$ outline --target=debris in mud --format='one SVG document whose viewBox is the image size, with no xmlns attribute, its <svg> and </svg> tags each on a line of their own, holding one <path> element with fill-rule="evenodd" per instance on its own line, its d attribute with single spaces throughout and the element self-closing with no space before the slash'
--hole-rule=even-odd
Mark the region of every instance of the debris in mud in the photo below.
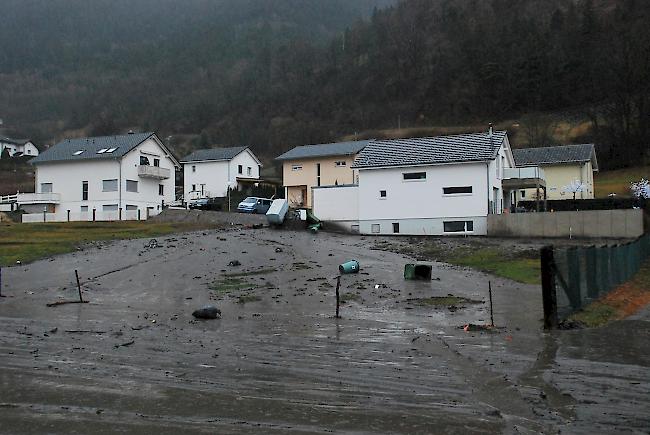
<svg viewBox="0 0 650 435">
<path fill-rule="evenodd" d="M 283 249 L 279 247 L 276 247 L 275 250 L 276 253 L 280 253 L 283 252 Z"/>
<path fill-rule="evenodd" d="M 202 319 L 217 319 L 221 318 L 221 311 L 217 308 L 211 305 L 208 305 L 196 310 L 192 314 L 195 318 Z"/>
<path fill-rule="evenodd" d="M 432 266 L 424 264 L 406 264 L 404 268 L 404 279 L 409 280 L 419 280 L 430 281 L 432 278 Z"/>
<path fill-rule="evenodd" d="M 254 295 L 240 295 L 238 298 L 237 303 L 242 304 L 244 304 L 250 302 L 257 302 L 261 300 L 262 299 L 258 296 Z"/>
<path fill-rule="evenodd" d="M 462 308 L 462 304 L 483 304 L 485 301 L 476 300 L 450 295 L 446 296 L 438 297 L 414 298 L 410 298 L 405 300 L 405 302 L 422 306 L 448 307 L 453 306 L 457 308 L 455 309 Z"/>
<path fill-rule="evenodd" d="M 563 330 L 568 330 L 583 329 L 587 326 L 585 324 L 579 321 L 566 319 L 566 320 L 561 321 L 558 326 L 558 329 Z"/>
<path fill-rule="evenodd" d="M 495 328 L 489 325 L 479 325 L 475 324 L 469 323 L 461 327 L 465 332 L 478 332 L 480 331 L 491 332 L 495 331 Z"/>
<path fill-rule="evenodd" d="M 158 243 L 157 239 L 152 239 L 145 245 L 145 249 L 146 248 L 152 249 L 160 247 L 159 243 Z"/>
<path fill-rule="evenodd" d="M 127 347 L 132 345 L 136 342 L 134 340 L 124 343 L 114 345 L 114 348 L 125 347 Z"/>
<path fill-rule="evenodd" d="M 241 262 L 237 260 L 232 260 L 227 264 L 232 267 L 241 266 Z"/>
</svg>

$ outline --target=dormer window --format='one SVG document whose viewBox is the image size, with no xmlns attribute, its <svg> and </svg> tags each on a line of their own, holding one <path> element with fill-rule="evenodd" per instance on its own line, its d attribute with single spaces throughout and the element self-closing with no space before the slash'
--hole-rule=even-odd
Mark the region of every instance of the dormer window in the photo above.
<svg viewBox="0 0 650 435">
<path fill-rule="evenodd" d="M 108 148 L 103 148 L 99 150 L 98 149 L 97 154 L 102 154 L 107 152 L 108 150 Z"/>
<path fill-rule="evenodd" d="M 76 151 L 72 154 L 75 156 L 81 155 L 85 150 L 79 150 L 77 151 Z"/>
<path fill-rule="evenodd" d="M 118 147 L 112 147 L 114 148 L 110 148 L 106 150 L 106 153 L 112 153 L 118 149 Z"/>
</svg>

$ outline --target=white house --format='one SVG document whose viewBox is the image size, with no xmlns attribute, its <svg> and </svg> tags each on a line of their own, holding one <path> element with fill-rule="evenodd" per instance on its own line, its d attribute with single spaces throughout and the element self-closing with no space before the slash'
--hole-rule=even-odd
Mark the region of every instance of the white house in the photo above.
<svg viewBox="0 0 650 435">
<path fill-rule="evenodd" d="M 0 158 L 2 158 L 2 154 L 7 150 L 10 157 L 25 155 L 28 156 L 38 156 L 39 152 L 38 148 L 34 145 L 32 141 L 27 139 L 14 139 L 2 136 L 0 136 Z"/>
<path fill-rule="evenodd" d="M 184 167 L 184 201 L 189 201 L 200 198 L 227 197 L 228 188 L 237 189 L 244 185 L 257 183 L 260 179 L 261 162 L 247 146 L 240 147 L 218 148 L 196 150 L 181 160 Z"/>
<path fill-rule="evenodd" d="M 493 131 L 491 127 L 488 132 L 434 137 L 371 141 L 360 153 L 351 167 L 359 171 L 358 186 L 331 186 L 314 189 L 314 214 L 324 220 L 337 223 L 343 228 L 365 234 L 396 234 L 419 235 L 468 234 L 483 235 L 487 234 L 487 214 L 500 213 L 510 206 L 510 194 L 503 190 L 504 170 L 515 166 L 506 131 Z"/>
<path fill-rule="evenodd" d="M 30 161 L 35 167 L 35 194 L 18 194 L 18 205 L 29 214 L 23 216 L 23 221 L 112 220 L 145 219 L 160 212 L 165 204 L 175 200 L 175 170 L 181 166 L 155 133 L 131 133 L 124 135 L 71 139 L 60 142 Z"/>
</svg>

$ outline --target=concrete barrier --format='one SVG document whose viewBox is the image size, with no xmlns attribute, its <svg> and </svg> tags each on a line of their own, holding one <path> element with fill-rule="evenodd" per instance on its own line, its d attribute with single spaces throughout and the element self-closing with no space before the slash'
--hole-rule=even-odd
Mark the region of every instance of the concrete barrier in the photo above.
<svg viewBox="0 0 650 435">
<path fill-rule="evenodd" d="M 573 211 L 488 215 L 488 236 L 503 237 L 535 237 L 550 238 L 561 237 L 592 238 L 636 238 L 644 233 L 644 220 L 643 209 L 619 209 L 611 210 Z"/>
</svg>

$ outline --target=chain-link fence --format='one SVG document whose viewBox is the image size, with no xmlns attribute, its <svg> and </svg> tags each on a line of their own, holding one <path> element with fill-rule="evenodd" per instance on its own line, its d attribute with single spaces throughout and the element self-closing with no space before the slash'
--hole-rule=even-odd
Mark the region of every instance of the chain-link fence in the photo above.
<svg viewBox="0 0 650 435">
<path fill-rule="evenodd" d="M 544 301 L 545 328 L 557 327 L 558 321 L 583 308 L 591 302 L 632 278 L 639 270 L 643 261 L 650 257 L 650 234 L 645 234 L 634 241 L 620 245 L 561 248 L 546 247 L 542 249 L 542 281 Z"/>
</svg>

